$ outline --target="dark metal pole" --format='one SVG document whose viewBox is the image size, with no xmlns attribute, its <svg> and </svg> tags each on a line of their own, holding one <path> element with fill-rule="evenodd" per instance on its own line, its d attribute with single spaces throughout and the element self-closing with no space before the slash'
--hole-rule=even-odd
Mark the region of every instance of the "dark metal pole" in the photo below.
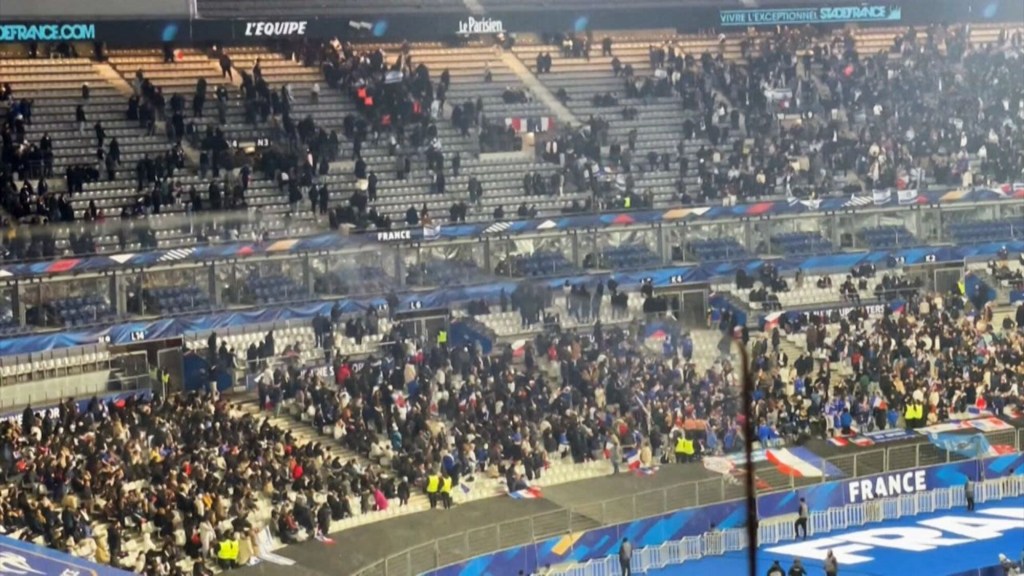
<svg viewBox="0 0 1024 576">
<path fill-rule="evenodd" d="M 757 576 L 757 512 L 755 475 L 752 451 L 752 443 L 755 436 L 754 413 L 752 402 L 754 389 L 754 380 L 747 351 L 741 338 L 737 336 L 734 338 L 739 350 L 739 354 L 742 364 L 743 385 L 742 398 L 744 405 L 743 412 L 745 417 L 744 430 L 744 447 L 747 472 L 745 479 L 747 517 L 746 525 L 748 541 L 748 576 Z"/>
</svg>

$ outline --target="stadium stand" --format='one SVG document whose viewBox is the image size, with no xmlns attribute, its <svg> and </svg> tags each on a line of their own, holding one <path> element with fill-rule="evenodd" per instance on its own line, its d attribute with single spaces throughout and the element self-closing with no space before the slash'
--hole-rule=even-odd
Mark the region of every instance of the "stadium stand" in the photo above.
<svg viewBox="0 0 1024 576">
<path fill-rule="evenodd" d="M 898 211 L 903 191 L 1009 182 L 1021 174 L 1020 129 L 1012 129 L 1022 76 L 1004 52 L 1020 54 L 1006 34 L 992 27 L 965 29 L 771 33 L 706 37 L 611 35 L 588 48 L 582 35 L 524 39 L 508 51 L 487 45 L 292 43 L 199 50 L 114 49 L 105 63 L 76 59 L 0 60 L 0 76 L 14 87 L 5 98 L 3 205 L 13 222 L 3 243 L 10 261 L 103 253 L 120 257 L 153 248 L 174 249 L 149 269 L 107 279 L 65 278 L 60 289 L 3 293 L 0 330 L 95 328 L 102 339 L 115 321 L 226 311 L 260 321 L 267 308 L 285 308 L 295 319 L 188 332 L 173 345 L 195 366 L 187 390 L 203 389 L 222 375 L 255 393 L 241 398 L 162 393 L 34 413 L 0 423 L 0 447 L 19 446 L 20 461 L 0 460 L 0 478 L 13 484 L 0 498 L 0 526 L 19 537 L 147 574 L 203 573 L 218 542 L 240 532 L 246 560 L 269 545 L 288 544 L 428 507 L 422 491 L 429 473 L 440 469 L 460 487 L 459 502 L 609 473 L 603 451 L 617 442 L 639 449 L 645 467 L 672 457 L 678 418 L 709 419 L 697 450 L 714 455 L 740 450 L 738 402 L 720 402 L 738 375 L 729 347 L 735 335 L 769 375 L 757 384 L 758 440 L 763 447 L 829 434 L 847 409 L 859 428 L 897 426 L 904 406 L 925 402 L 930 423 L 954 418 L 980 397 L 998 409 L 1024 402 L 982 379 L 961 381 L 985 334 L 998 340 L 993 370 L 1009 379 L 1021 354 L 1019 330 L 999 327 L 981 286 L 956 292 L 908 272 L 859 263 L 849 272 L 793 270 L 797 258 L 866 247 L 886 252 L 925 245 L 946 234 L 960 245 L 1020 239 L 1015 213 L 999 221 L 952 222 L 935 233 Z M 650 207 L 748 208 L 770 198 L 813 204 L 831 195 L 865 211 L 820 232 L 794 218 L 775 226 L 692 225 L 603 237 L 584 229 L 520 240 L 509 220 L 562 215 Z M 290 241 L 312 233 L 432 229 L 441 222 L 492 222 L 480 236 L 501 239 L 478 250 L 461 243 L 361 248 L 356 254 L 286 256 Z M 889 379 L 864 395 L 854 383 L 898 361 L 887 341 L 906 337 L 888 304 L 897 300 L 918 341 L 940 339 L 920 350 L 961 349 L 935 391 L 931 375 Z M 75 353 L 0 357 L 0 379 L 5 386 L 112 370 L 108 347 Z M 663 306 L 649 282 L 627 274 L 656 268 L 669 260 L 701 264 L 699 316 Z M 439 330 L 394 305 L 398 292 L 480 285 L 497 277 L 505 281 L 498 296 L 469 289 Z M 253 265 L 226 251 L 227 267 L 177 273 L 173 265 L 194 246 L 247 238 L 284 249 Z M 348 12 L 366 4 L 199 0 L 201 14 Z M 1021 264 L 999 253 L 998 261 L 968 265 L 980 281 L 1020 289 Z M 449 346 L 448 321 L 466 323 L 485 337 Z M 404 0 L 386 9 L 446 10 L 460 3 Z M 814 371 L 825 358 L 843 367 L 836 379 Z M 755 262 L 757 278 L 746 277 L 745 262 L 770 253 L 786 259 Z M 646 321 L 668 324 L 667 334 L 645 339 Z M 560 280 L 586 270 L 608 272 L 599 279 Z M 329 299 L 335 306 L 308 319 L 313 302 Z M 709 290 L 726 297 L 729 306 L 705 305 Z M 675 378 L 700 385 L 702 393 L 689 395 Z M 107 175 L 113 137 L 122 148 Z M 957 322 L 970 311 L 987 327 Z M 942 110 L 958 110 L 958 122 L 942 122 Z M 94 434 L 86 449 L 72 430 Z M 785 350 L 797 350 L 790 380 Z M 63 451 L 79 456 L 71 465 L 57 461 Z M 867 304 L 886 310 L 869 319 Z M 761 316 L 767 329 L 751 337 Z M 903 66 L 912 53 L 922 65 Z"/>
</svg>

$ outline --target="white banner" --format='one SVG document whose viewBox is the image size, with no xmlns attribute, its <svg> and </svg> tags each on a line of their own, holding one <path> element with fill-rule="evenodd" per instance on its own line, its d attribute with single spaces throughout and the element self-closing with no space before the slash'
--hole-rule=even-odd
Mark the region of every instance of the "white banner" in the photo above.
<svg viewBox="0 0 1024 576">
<path fill-rule="evenodd" d="M 891 190 L 877 190 L 873 191 L 872 195 L 873 203 L 876 205 L 881 205 L 885 204 L 889 202 L 892 196 Z"/>
<path fill-rule="evenodd" d="M 918 196 L 918 191 L 915 187 L 914 189 L 904 189 L 898 191 L 898 203 L 902 205 L 908 205 L 916 203 Z"/>
</svg>

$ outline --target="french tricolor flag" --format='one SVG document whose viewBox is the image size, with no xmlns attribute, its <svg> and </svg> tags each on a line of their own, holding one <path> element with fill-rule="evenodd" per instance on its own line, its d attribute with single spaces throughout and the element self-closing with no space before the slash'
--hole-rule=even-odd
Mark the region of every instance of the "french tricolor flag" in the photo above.
<svg viewBox="0 0 1024 576">
<path fill-rule="evenodd" d="M 632 471 L 639 470 L 641 466 L 639 451 L 634 449 L 625 454 L 625 460 L 627 464 L 628 469 Z"/>
<path fill-rule="evenodd" d="M 777 327 L 779 327 L 783 312 L 774 312 L 765 316 L 765 325 L 762 331 L 768 332 Z"/>
<path fill-rule="evenodd" d="M 823 473 L 819 468 L 797 456 L 788 450 L 783 449 L 779 450 L 767 450 L 766 455 L 766 459 L 774 465 L 782 474 L 797 478 L 823 477 Z"/>
<path fill-rule="evenodd" d="M 830 443 L 836 446 L 843 447 L 852 446 L 850 445 L 861 447 L 869 447 L 874 445 L 874 441 L 872 439 L 860 436 L 853 436 L 849 437 L 834 437 L 829 439 Z"/>
<path fill-rule="evenodd" d="M 659 466 L 642 466 L 636 469 L 636 474 L 639 476 L 650 476 L 655 474 L 659 470 Z"/>
<path fill-rule="evenodd" d="M 522 500 L 525 499 L 538 499 L 542 497 L 540 488 L 536 487 L 530 487 L 525 489 L 508 493 L 512 499 Z"/>
</svg>

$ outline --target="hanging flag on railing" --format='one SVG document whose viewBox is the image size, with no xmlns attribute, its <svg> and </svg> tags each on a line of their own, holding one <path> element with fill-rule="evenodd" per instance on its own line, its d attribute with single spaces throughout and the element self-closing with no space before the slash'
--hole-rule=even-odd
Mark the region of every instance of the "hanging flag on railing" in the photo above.
<svg viewBox="0 0 1024 576">
<path fill-rule="evenodd" d="M 872 200 L 875 205 L 883 205 L 888 203 L 891 199 L 892 195 L 892 191 L 888 189 L 884 190 L 874 190 L 872 193 Z"/>
<path fill-rule="evenodd" d="M 966 458 L 975 458 L 997 456 L 1014 452 L 1013 447 L 997 446 L 991 445 L 986 437 L 982 434 L 929 433 L 928 437 L 932 444 L 941 449 L 958 454 Z"/>
<path fill-rule="evenodd" d="M 915 187 L 914 189 L 903 189 L 898 191 L 898 203 L 901 205 L 914 205 L 917 201 L 918 195 L 918 191 Z"/>
</svg>

